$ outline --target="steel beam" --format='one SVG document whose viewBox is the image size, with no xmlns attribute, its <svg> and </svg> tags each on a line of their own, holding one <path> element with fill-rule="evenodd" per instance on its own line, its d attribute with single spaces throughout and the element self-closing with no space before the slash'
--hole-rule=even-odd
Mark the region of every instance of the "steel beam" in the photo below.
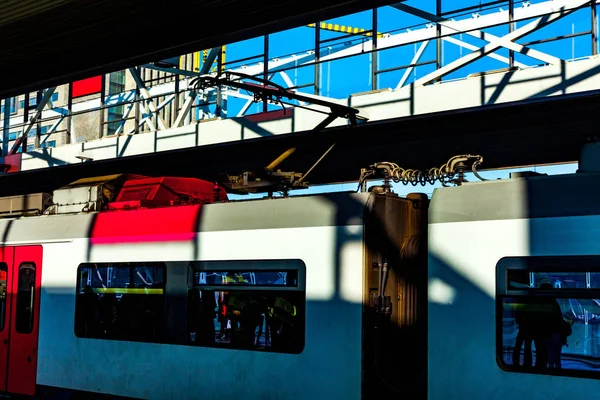
<svg viewBox="0 0 600 400">
<path fill-rule="evenodd" d="M 182 126 L 184 120 L 189 113 L 193 105 L 193 104 L 197 97 L 197 92 L 194 90 L 189 91 L 185 101 L 175 120 L 174 125 L 175 128 Z"/>
<path fill-rule="evenodd" d="M 204 62 L 200 71 L 200 75 L 204 75 L 209 73 L 211 67 L 217 58 L 219 54 L 222 50 L 222 46 L 218 47 L 216 47 L 211 49 L 205 61 Z"/>
<path fill-rule="evenodd" d="M 115 130 L 115 135 L 120 135 L 130 114 L 134 107 L 135 103 L 130 103 L 120 121 L 116 131 Z"/>
<path fill-rule="evenodd" d="M 31 117 L 28 123 L 25 127 L 22 134 L 16 141 L 14 145 L 10 151 L 9 150 L 9 155 L 15 154 L 20 146 L 26 145 L 27 138 L 29 133 L 33 127 L 37 122 L 43 110 L 48 103 L 50 99 L 56 88 L 55 86 L 44 91 L 44 93 L 41 100 L 37 106 L 36 111 L 33 117 Z M 37 132 L 37 138 L 39 138 L 39 132 Z M 23 152 L 26 150 L 25 148 Z"/>
<path fill-rule="evenodd" d="M 149 113 L 151 118 L 152 113 L 156 113 L 157 121 L 159 129 L 163 130 L 167 129 L 167 125 L 160 115 L 156 105 L 153 100 L 151 94 L 145 86 L 136 70 L 133 68 L 128 68 L 135 82 L 137 87 L 140 91 L 141 96 L 145 99 L 148 107 L 150 111 Z"/>
<path fill-rule="evenodd" d="M 497 50 L 502 47 L 506 47 L 511 42 L 527 35 L 568 15 L 578 8 L 589 3 L 590 0 L 572 0 L 568 2 L 570 7 L 565 10 L 564 7 L 553 13 L 542 17 L 504 36 L 492 41 L 478 50 L 460 58 L 414 82 L 415 86 L 424 85 L 433 82 Z"/>
<path fill-rule="evenodd" d="M 13 98 L 9 97 L 4 100 L 3 131 L 2 154 L 5 156 L 9 154 L 9 141 L 10 119 L 10 113 L 11 105 Z"/>
<path fill-rule="evenodd" d="M 419 17 L 424 18 L 439 25 L 455 31 L 457 33 L 463 33 L 489 42 L 501 40 L 503 44 L 502 46 L 512 51 L 515 51 L 533 58 L 535 58 L 550 64 L 559 64 L 563 61 L 559 58 L 552 56 L 534 49 L 532 49 L 509 40 L 504 41 L 503 39 L 494 35 L 477 29 L 464 32 L 461 30 L 457 23 L 437 16 L 435 15 L 408 5 L 401 3 L 392 5 L 392 7 L 397 9 Z"/>
<path fill-rule="evenodd" d="M 400 81 L 396 87 L 398 89 L 402 88 L 410 76 L 414 68 L 414 65 L 418 63 L 422 55 L 426 49 L 430 41 L 424 41 L 421 45 L 416 53 L 410 63 L 410 67 L 407 68 Z"/>
<path fill-rule="evenodd" d="M 469 50 L 475 51 L 479 49 L 479 47 L 470 44 L 461 40 L 457 39 L 453 37 L 444 37 L 443 40 Z M 486 55 L 489 57 L 497 60 L 507 64 L 510 66 L 511 65 L 510 58 L 493 53 Z M 514 66 L 522 68 L 528 67 L 527 65 L 519 62 L 514 62 Z"/>
</svg>

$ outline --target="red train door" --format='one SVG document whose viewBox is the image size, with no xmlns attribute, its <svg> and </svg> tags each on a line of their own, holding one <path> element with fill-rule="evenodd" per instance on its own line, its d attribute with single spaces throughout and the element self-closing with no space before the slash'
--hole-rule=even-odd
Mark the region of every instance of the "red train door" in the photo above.
<svg viewBox="0 0 600 400">
<path fill-rule="evenodd" d="M 20 247 L 0 247 L 0 390 L 18 394 L 31 395 L 35 394 L 38 346 L 38 336 L 41 280 L 42 246 L 24 246 Z"/>
<path fill-rule="evenodd" d="M 12 273 L 14 254 L 14 247 L 0 247 L 0 391 L 7 391 L 8 356 L 9 352 L 9 324 L 11 305 L 11 298 L 10 294 L 11 290 L 9 277 Z"/>
</svg>

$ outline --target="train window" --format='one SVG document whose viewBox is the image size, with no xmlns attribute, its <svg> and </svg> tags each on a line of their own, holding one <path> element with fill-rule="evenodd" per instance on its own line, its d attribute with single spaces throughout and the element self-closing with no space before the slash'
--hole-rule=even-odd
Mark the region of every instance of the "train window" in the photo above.
<svg viewBox="0 0 600 400">
<path fill-rule="evenodd" d="M 600 257 L 546 257 L 504 258 L 497 264 L 497 359 L 501 368 L 509 371 L 600 378 Z"/>
<path fill-rule="evenodd" d="M 187 329 L 188 345 L 299 354 L 304 350 L 305 330 L 305 266 L 301 260 L 268 261 L 202 262 L 191 263 L 189 270 Z"/>
<path fill-rule="evenodd" d="M 78 337 L 110 339 L 130 341 L 161 342 L 164 334 L 166 267 L 163 263 L 96 263 L 79 265 L 77 281 L 75 332 Z"/>
<path fill-rule="evenodd" d="M 6 314 L 6 310 L 7 304 L 6 305 L 7 293 L 7 278 L 8 268 L 6 263 L 0 261 L 0 332 L 4 330 Z"/>
<path fill-rule="evenodd" d="M 16 303 L 16 330 L 18 333 L 27 334 L 33 332 L 34 316 L 35 284 L 36 278 L 36 269 L 35 264 L 28 262 L 20 264 L 18 272 L 18 287 Z"/>
</svg>

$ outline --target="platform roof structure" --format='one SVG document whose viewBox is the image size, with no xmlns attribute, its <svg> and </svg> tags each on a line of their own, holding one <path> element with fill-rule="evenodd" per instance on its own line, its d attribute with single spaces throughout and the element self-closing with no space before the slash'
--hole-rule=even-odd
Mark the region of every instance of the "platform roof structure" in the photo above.
<svg viewBox="0 0 600 400">
<path fill-rule="evenodd" d="M 235 175 L 260 170 L 293 147 L 294 153 L 278 167 L 284 172 L 307 173 L 321 157 L 325 157 L 306 180 L 312 184 L 357 181 L 361 169 L 375 162 L 392 161 L 405 168 L 430 169 L 458 154 L 481 154 L 484 158 L 483 169 L 577 161 L 582 145 L 589 139 L 597 140 L 596 110 L 600 104 L 600 48 L 596 7 L 600 0 L 495 0 L 447 11 L 440 0 L 415 0 L 388 5 L 349 16 L 230 44 L 236 37 L 208 37 L 201 52 L 207 59 L 196 67 L 189 61 L 168 66 L 151 63 L 126 70 L 128 86 L 109 93 L 111 77 L 104 76 L 101 89 L 73 103 L 73 83 L 62 88 L 60 100 L 53 100 L 55 86 L 32 98 L 29 94 L 3 101 L 3 165 L 8 174 L 0 176 L 0 196 L 52 190 L 80 178 L 115 173 L 130 173 L 154 176 L 191 176 L 214 181 L 224 174 Z M 155 25 L 141 36 L 128 32 L 120 36 L 142 41 L 164 37 L 166 25 Z M 349 107 L 356 111 L 354 121 L 342 114 L 331 115 L 334 109 Z M 115 52 L 140 49 L 134 44 L 114 44 Z M 251 80 L 261 76 L 269 76 L 267 88 Z M 151 54 L 154 61 L 170 56 L 169 50 Z M 323 6 L 317 19 L 325 18 L 334 9 Z M 304 40 L 292 50 L 288 45 L 297 38 Z M 274 22 L 255 29 L 278 29 Z M 281 98 L 266 98 L 276 88 Z M 57 137 L 63 140 L 50 145 L 45 141 Z M 170 79 L 153 78 L 155 71 Z M 406 18 L 400 27 L 396 22 L 401 15 Z M 281 25 L 282 29 L 292 27 L 290 20 Z M 108 123 L 116 127 L 109 133 Z"/>
<path fill-rule="evenodd" d="M 354 128 L 340 127 L 328 129 L 316 135 L 310 131 L 305 133 L 183 149 L 113 160 L 98 161 L 6 175 L 1 178 L 0 196 L 50 191 L 80 178 L 115 173 L 131 173 L 155 176 L 190 176 L 210 180 L 218 179 L 219 173 L 239 173 L 244 170 L 264 167 L 290 147 L 297 147 L 296 152 L 278 167 L 285 171 L 307 172 L 333 142 L 337 144 L 318 165 L 308 181 L 312 184 L 358 181 L 360 170 L 375 162 L 392 160 L 405 168 L 425 169 L 439 166 L 453 155 L 468 153 L 485 155 L 482 170 L 524 165 L 569 162 L 578 160 L 583 143 L 596 132 L 595 115 L 600 103 L 600 93 L 589 93 L 588 95 L 564 96 L 554 101 L 504 104 L 482 110 L 476 109 L 440 113 L 423 117 L 404 118 L 360 125 Z M 519 126 L 524 120 L 529 120 L 527 135 Z M 448 135 L 448 126 L 462 127 Z M 420 131 L 419 139 L 406 133 Z M 459 122 L 469 120 L 468 126 Z M 370 144 L 365 148 L 365 139 Z"/>
<path fill-rule="evenodd" d="M 0 3 L 0 36 L 2 40 L 0 53 L 0 98 L 61 84 L 69 81 L 176 56 L 203 48 L 209 48 L 339 16 L 398 1 L 368 0 L 322 0 L 317 2 L 296 0 L 127 0 L 113 1 L 91 0 L 5 0 Z"/>
</svg>

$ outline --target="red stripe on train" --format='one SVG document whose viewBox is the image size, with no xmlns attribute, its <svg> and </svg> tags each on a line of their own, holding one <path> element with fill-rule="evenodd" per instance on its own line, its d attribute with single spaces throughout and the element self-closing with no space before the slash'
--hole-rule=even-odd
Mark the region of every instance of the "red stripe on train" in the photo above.
<svg viewBox="0 0 600 400">
<path fill-rule="evenodd" d="M 201 205 L 162 208 L 112 212 L 104 212 L 97 214 L 90 238 L 91 245 L 106 244 L 156 242 L 171 242 L 192 241 L 197 231 L 198 216 L 201 209 Z"/>
</svg>

